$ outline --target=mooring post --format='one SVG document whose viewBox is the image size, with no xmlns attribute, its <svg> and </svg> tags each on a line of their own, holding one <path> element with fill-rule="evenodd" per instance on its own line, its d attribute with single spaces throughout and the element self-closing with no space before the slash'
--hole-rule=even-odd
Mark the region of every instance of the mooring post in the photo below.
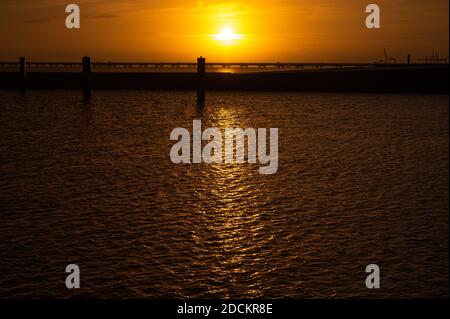
<svg viewBox="0 0 450 319">
<path fill-rule="evenodd" d="M 83 99 L 85 101 L 89 101 L 91 97 L 91 83 L 90 79 L 91 67 L 90 57 L 86 56 L 82 58 L 82 79 Z"/>
<path fill-rule="evenodd" d="M 412 55 L 408 54 L 407 59 L 407 64 L 409 65 L 411 61 L 411 56 Z"/>
<path fill-rule="evenodd" d="M 205 58 L 201 57 L 197 59 L 197 104 L 200 106 L 204 105 L 205 99 L 205 80 L 206 66 L 206 62 Z"/>
<path fill-rule="evenodd" d="M 24 57 L 20 57 L 19 77 L 19 86 L 20 92 L 24 93 L 26 90 L 26 61 Z"/>
</svg>

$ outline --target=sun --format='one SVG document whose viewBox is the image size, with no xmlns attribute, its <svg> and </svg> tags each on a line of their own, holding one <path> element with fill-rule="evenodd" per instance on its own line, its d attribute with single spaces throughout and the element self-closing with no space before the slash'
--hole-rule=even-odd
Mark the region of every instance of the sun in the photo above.
<svg viewBox="0 0 450 319">
<path fill-rule="evenodd" d="M 234 44 L 236 41 L 241 39 L 242 37 L 241 35 L 237 34 L 235 34 L 233 30 L 231 28 L 227 27 L 226 27 L 222 29 L 221 33 L 217 34 L 214 35 L 214 39 L 224 44 Z"/>
</svg>

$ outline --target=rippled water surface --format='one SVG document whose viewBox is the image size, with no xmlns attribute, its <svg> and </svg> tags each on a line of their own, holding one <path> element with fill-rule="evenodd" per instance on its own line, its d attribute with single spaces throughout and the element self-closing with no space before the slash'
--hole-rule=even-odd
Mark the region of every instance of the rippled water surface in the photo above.
<svg viewBox="0 0 450 319">
<path fill-rule="evenodd" d="M 196 108 L 193 92 L 95 92 L 91 105 L 81 104 L 79 91 L 34 91 L 22 96 L 13 91 L 0 91 L 0 297 L 115 297 L 164 298 L 181 297 L 266 298 L 421 297 L 448 296 L 448 96 L 237 93 L 209 93 L 205 108 Z M 170 159 L 170 133 L 176 126 L 191 129 L 194 118 L 201 118 L 204 127 L 279 128 L 279 172 L 273 175 L 258 175 L 259 164 L 209 165 L 174 165 Z M 72 262 L 81 267 L 81 290 L 70 291 L 65 288 L 65 266 Z M 374 263 L 381 267 L 381 290 L 368 290 L 365 286 L 365 266 Z"/>
</svg>

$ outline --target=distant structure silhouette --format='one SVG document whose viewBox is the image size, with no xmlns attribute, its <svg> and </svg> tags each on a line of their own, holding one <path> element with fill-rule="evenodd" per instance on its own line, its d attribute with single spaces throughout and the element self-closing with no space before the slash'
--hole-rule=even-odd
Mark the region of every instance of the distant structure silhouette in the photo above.
<svg viewBox="0 0 450 319">
<path fill-rule="evenodd" d="M 384 49 L 384 60 L 381 61 L 381 63 L 388 64 L 395 64 L 397 62 L 396 58 L 389 56 L 386 49 Z"/>
<path fill-rule="evenodd" d="M 432 56 L 427 56 L 424 58 L 419 60 L 426 63 L 424 64 L 446 64 L 448 59 L 442 58 L 441 59 L 437 50 L 432 50 Z"/>
<path fill-rule="evenodd" d="M 90 101 L 91 97 L 91 64 L 90 57 L 86 56 L 82 58 L 82 79 L 83 97 L 83 101 L 87 102 Z"/>
<path fill-rule="evenodd" d="M 206 59 L 200 56 L 197 60 L 197 103 L 199 106 L 203 106 L 205 101 L 205 91 L 206 63 Z"/>
<path fill-rule="evenodd" d="M 19 81 L 20 91 L 21 93 L 25 93 L 26 89 L 26 61 L 24 57 L 20 57 L 19 62 Z"/>
</svg>

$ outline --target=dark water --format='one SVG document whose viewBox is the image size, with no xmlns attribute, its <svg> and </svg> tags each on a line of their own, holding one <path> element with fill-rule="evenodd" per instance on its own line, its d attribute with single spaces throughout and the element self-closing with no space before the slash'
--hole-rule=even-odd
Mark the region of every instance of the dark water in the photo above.
<svg viewBox="0 0 450 319">
<path fill-rule="evenodd" d="M 233 93 L 209 93 L 206 108 L 197 109 L 192 92 L 95 92 L 91 106 L 82 105 L 78 91 L 29 92 L 23 97 L 12 91 L 0 91 L 0 297 L 69 297 L 78 296 L 160 298 L 164 297 L 293 298 L 391 297 L 395 298 L 448 296 L 448 145 L 448 96 L 296 94 Z M 201 118 L 205 127 L 279 127 L 279 172 L 274 175 L 258 175 L 258 165 L 174 165 L 169 158 L 171 130 L 179 126 L 191 130 L 193 118 Z M 81 289 L 69 291 L 65 286 L 65 266 L 71 263 L 79 264 L 81 271 Z M 368 290 L 365 286 L 365 266 L 374 263 L 381 267 L 381 290 Z"/>
</svg>

